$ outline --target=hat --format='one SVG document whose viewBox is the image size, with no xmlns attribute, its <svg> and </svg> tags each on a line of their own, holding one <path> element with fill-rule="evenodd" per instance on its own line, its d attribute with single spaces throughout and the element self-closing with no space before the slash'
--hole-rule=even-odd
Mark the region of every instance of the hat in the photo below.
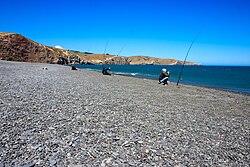
<svg viewBox="0 0 250 167">
<path fill-rule="evenodd" d="M 166 72 L 166 69 L 164 68 L 163 67 L 162 72 Z"/>
</svg>

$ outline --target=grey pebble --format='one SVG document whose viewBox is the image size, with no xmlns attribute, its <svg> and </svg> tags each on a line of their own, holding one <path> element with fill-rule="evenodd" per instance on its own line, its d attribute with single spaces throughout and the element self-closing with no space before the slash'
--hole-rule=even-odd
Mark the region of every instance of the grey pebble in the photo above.
<svg viewBox="0 0 250 167">
<path fill-rule="evenodd" d="M 155 166 L 249 166 L 249 116 L 250 96 L 242 94 L 206 88 L 184 85 L 177 87 L 173 84 L 163 87 L 154 80 L 146 80 L 121 76 L 103 76 L 100 72 L 83 70 L 71 71 L 68 66 L 46 64 L 48 71 L 40 70 L 46 65 L 37 63 L 8 62 L 0 60 L 0 148 L 0 166 L 20 166 L 27 167 L 36 166 L 40 167 L 47 166 Z"/>
</svg>

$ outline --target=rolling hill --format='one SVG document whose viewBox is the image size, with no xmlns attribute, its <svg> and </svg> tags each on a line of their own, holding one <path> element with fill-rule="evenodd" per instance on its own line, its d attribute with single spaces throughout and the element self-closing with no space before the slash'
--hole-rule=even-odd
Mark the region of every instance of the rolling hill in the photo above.
<svg viewBox="0 0 250 167">
<path fill-rule="evenodd" d="M 106 54 L 96 54 L 84 52 L 75 51 L 71 50 L 65 50 L 49 46 L 46 46 L 36 42 L 21 35 L 22 34 L 12 33 L 0 32 L 0 60 L 16 61 L 29 62 L 54 63 L 62 62 L 65 63 L 70 63 L 93 64 L 131 64 L 160 65 L 173 65 L 182 64 L 183 62 L 178 60 L 170 59 L 157 58 L 149 56 L 128 56 L 130 57 L 112 55 Z M 186 65 L 201 65 L 198 63 L 190 62 L 186 62 Z"/>
</svg>

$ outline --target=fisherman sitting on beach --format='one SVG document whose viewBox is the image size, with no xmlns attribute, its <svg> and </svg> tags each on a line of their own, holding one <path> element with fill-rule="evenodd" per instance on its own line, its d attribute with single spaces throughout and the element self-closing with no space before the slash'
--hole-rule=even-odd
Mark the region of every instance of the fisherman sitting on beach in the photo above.
<svg viewBox="0 0 250 167">
<path fill-rule="evenodd" d="M 75 66 L 73 64 L 72 69 L 73 70 L 77 70 Z"/>
<path fill-rule="evenodd" d="M 111 70 L 110 66 L 109 68 L 103 68 L 102 73 L 104 75 L 110 75 L 112 74 L 107 71 L 111 71 Z"/>
<path fill-rule="evenodd" d="M 168 86 L 168 79 L 170 76 L 170 72 L 168 71 L 167 73 L 165 68 L 164 67 L 162 70 L 162 72 L 159 77 L 159 84 L 163 83 L 163 85 L 167 84 Z"/>
</svg>

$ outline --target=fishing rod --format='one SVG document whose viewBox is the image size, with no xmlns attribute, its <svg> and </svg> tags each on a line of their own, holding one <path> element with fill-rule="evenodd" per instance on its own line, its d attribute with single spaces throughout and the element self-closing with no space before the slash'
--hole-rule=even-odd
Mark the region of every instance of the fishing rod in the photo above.
<svg viewBox="0 0 250 167">
<path fill-rule="evenodd" d="M 117 56 L 120 55 L 120 54 L 126 46 L 126 45 L 125 43 L 118 53 Z"/>
<path fill-rule="evenodd" d="M 105 46 L 104 53 L 103 52 L 104 57 L 103 55 L 104 58 L 106 54 L 107 44 L 108 46 L 108 41 L 107 39 Z M 104 62 L 102 62 L 102 67 L 104 70 Z"/>
<path fill-rule="evenodd" d="M 87 52 L 89 53 L 90 49 L 91 49 L 91 45 L 90 44 Z"/>
<path fill-rule="evenodd" d="M 199 35 L 201 33 L 199 32 L 194 38 L 190 46 L 186 55 L 183 63 L 181 69 L 178 80 L 176 85 L 178 86 L 182 73 L 184 66 L 186 62 L 186 60 L 191 49 L 193 45 L 193 44 Z"/>
<path fill-rule="evenodd" d="M 104 55 L 106 54 L 107 44 L 108 46 L 108 41 L 107 41 L 105 46 Z"/>
</svg>

